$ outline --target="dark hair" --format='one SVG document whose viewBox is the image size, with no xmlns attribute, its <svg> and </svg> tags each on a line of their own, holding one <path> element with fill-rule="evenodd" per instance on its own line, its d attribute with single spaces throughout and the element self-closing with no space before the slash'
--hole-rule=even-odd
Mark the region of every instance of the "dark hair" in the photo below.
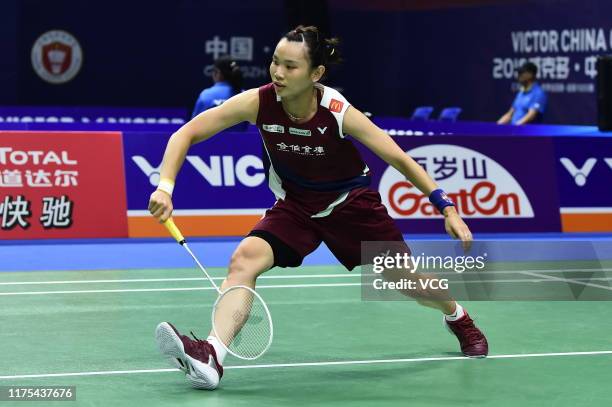
<svg viewBox="0 0 612 407">
<path fill-rule="evenodd" d="M 531 62 L 525 62 L 517 71 L 520 76 L 521 73 L 528 72 L 532 73 L 535 78 L 537 76 L 538 70 L 537 65 Z"/>
<path fill-rule="evenodd" d="M 326 73 L 331 65 L 336 65 L 342 63 L 342 59 L 339 50 L 340 39 L 336 38 L 324 38 L 323 34 L 319 32 L 318 28 L 314 26 L 306 26 L 300 25 L 286 34 L 283 38 L 289 41 L 305 43 L 310 61 L 311 68 L 315 68 L 322 64 L 326 69 Z"/>
<path fill-rule="evenodd" d="M 224 80 L 228 82 L 233 89 L 234 93 L 240 93 L 242 86 L 242 73 L 237 63 L 231 57 L 227 55 L 223 55 L 218 58 L 214 61 L 214 67 L 219 70 Z"/>
</svg>

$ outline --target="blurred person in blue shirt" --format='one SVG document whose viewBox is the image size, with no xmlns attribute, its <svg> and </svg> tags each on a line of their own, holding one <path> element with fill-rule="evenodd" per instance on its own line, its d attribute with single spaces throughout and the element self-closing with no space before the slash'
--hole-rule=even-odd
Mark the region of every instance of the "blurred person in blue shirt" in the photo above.
<svg viewBox="0 0 612 407">
<path fill-rule="evenodd" d="M 536 81 L 538 69 L 536 65 L 530 62 L 527 62 L 518 69 L 518 81 L 520 85 L 520 89 L 515 98 L 511 108 L 496 122 L 499 124 L 506 124 L 521 125 L 531 123 L 537 123 L 541 121 L 547 106 L 547 95 L 541 87 Z"/>
<path fill-rule="evenodd" d="M 212 74 L 212 78 L 214 82 L 213 86 L 203 90 L 200 94 L 197 100 L 192 114 L 192 118 L 196 116 L 200 113 L 206 110 L 219 105 L 228 99 L 241 91 L 242 83 L 242 74 L 238 65 L 230 56 L 224 55 L 215 60 Z"/>
</svg>

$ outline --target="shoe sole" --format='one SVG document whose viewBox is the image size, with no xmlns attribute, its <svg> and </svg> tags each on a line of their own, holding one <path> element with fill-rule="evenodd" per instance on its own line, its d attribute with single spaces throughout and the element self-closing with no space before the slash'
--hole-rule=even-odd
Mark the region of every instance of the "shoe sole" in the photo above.
<svg viewBox="0 0 612 407">
<path fill-rule="evenodd" d="M 183 343 L 174 330 L 168 323 L 162 322 L 157 327 L 155 333 L 159 351 L 173 365 L 179 368 L 186 376 L 187 381 L 195 388 L 200 389 L 212 390 L 216 389 L 219 383 L 219 377 L 218 373 L 214 368 L 195 359 L 185 353 Z"/>
<path fill-rule="evenodd" d="M 453 336 L 455 336 L 454 332 L 452 331 L 448 325 L 445 317 L 443 315 L 443 324 L 448 333 L 452 335 Z M 468 358 L 477 359 L 486 358 L 487 356 L 487 354 L 481 355 L 467 355 L 463 354 L 464 356 Z"/>
</svg>

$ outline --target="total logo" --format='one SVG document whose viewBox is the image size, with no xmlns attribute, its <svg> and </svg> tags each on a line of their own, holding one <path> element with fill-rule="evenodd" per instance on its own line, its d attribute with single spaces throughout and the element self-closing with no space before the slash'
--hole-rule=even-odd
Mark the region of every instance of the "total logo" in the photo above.
<svg viewBox="0 0 612 407">
<path fill-rule="evenodd" d="M 235 186 L 237 182 L 248 187 L 256 187 L 260 185 L 265 181 L 264 166 L 262 161 L 259 157 L 252 155 L 246 155 L 241 157 L 235 161 L 235 157 L 231 156 L 210 156 L 208 164 L 200 156 L 188 155 L 185 160 L 213 187 L 231 186 Z M 147 159 L 141 156 L 131 156 L 132 160 L 147 177 L 152 186 L 157 186 L 160 180 L 160 164 L 154 168 Z"/>
<path fill-rule="evenodd" d="M 534 213 L 530 201 L 519 183 L 504 167 L 489 157 L 479 152 L 460 146 L 444 144 L 424 146 L 409 150 L 408 154 L 421 164 L 455 203 L 458 211 L 464 218 L 534 218 Z M 382 176 L 379 188 L 383 203 L 389 208 L 390 215 L 395 218 L 425 219 L 441 216 L 425 196 L 400 173 L 392 167 L 388 167 Z"/>
<path fill-rule="evenodd" d="M 579 168 L 570 158 L 564 157 L 560 158 L 561 163 L 568 172 L 573 178 L 577 186 L 581 187 L 586 185 L 589 176 L 591 172 L 597 163 L 597 158 L 592 157 L 588 158 Z M 612 158 L 604 158 L 604 161 L 608 166 L 612 171 Z"/>
<path fill-rule="evenodd" d="M 41 35 L 34 43 L 31 52 L 31 60 L 33 68 L 39 77 L 47 82 L 54 84 L 60 84 L 65 83 L 73 79 L 79 73 L 83 60 L 82 49 L 76 38 L 68 32 L 60 30 L 52 30 Z"/>
<path fill-rule="evenodd" d="M 7 164 L 18 165 L 42 165 L 44 166 L 53 164 L 56 165 L 76 165 L 78 164 L 77 160 L 74 160 L 69 157 L 68 151 L 44 151 L 40 150 L 24 151 L 15 150 L 10 147 L 0 147 L 0 164 L 7 165 Z"/>
</svg>

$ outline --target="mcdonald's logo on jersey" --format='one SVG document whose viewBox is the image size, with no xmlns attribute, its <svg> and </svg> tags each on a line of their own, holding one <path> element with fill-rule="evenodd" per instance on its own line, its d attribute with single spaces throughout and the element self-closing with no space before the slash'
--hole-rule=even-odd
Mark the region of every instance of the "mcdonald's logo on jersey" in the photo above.
<svg viewBox="0 0 612 407">
<path fill-rule="evenodd" d="M 329 110 L 336 113 L 340 113 L 342 110 L 343 106 L 343 102 L 339 101 L 335 99 L 331 99 L 330 105 L 329 106 Z"/>
</svg>

